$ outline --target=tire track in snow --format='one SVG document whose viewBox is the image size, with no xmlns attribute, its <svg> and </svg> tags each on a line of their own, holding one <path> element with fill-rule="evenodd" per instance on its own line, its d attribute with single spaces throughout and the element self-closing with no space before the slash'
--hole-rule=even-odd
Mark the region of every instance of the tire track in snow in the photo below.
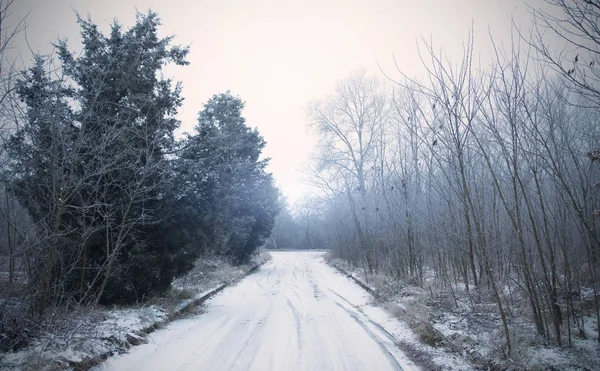
<svg viewBox="0 0 600 371">
<path fill-rule="evenodd" d="M 383 334 L 394 344 L 398 344 L 398 340 L 395 337 L 395 336 L 385 329 L 382 325 L 371 319 L 366 316 L 360 307 L 354 305 L 345 298 L 334 291 L 330 289 L 329 290 L 329 291 L 338 297 L 357 311 L 366 317 L 366 320 L 378 329 Z"/>
<path fill-rule="evenodd" d="M 382 351 L 387 357 L 392 365 L 393 365 L 395 370 L 399 371 L 403 371 L 403 369 L 393 355 L 388 349 L 363 321 L 360 319 L 356 313 L 350 310 L 340 303 L 336 301 L 336 305 L 348 314 L 355 322 L 359 324 L 374 342 L 379 346 Z"/>
<path fill-rule="evenodd" d="M 297 340 L 298 338 L 299 349 L 302 350 L 302 343 L 303 337 L 301 325 L 301 316 L 299 312 L 289 298 L 286 298 L 286 302 L 293 316 L 295 322 L 296 334 Z"/>
<path fill-rule="evenodd" d="M 362 289 L 327 266 L 316 252 L 273 252 L 273 261 L 264 265 L 259 271 L 233 286 L 229 287 L 205 303 L 204 313 L 195 317 L 173 322 L 168 328 L 149 335 L 149 343 L 133 348 L 131 353 L 108 360 L 100 370 L 196 371 L 200 370 L 289 371 L 338 370 L 411 370 L 414 366 L 406 361 L 389 332 L 360 309 L 367 309 L 368 298 Z M 376 316 L 379 321 L 388 318 Z"/>
</svg>

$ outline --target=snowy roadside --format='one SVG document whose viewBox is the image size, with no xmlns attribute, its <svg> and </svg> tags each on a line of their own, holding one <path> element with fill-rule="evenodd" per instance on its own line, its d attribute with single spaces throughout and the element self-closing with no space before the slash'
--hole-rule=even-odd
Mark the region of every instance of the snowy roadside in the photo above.
<svg viewBox="0 0 600 371">
<path fill-rule="evenodd" d="M 395 281 L 383 275 L 366 275 L 364 270 L 353 267 L 341 260 L 326 258 L 329 264 L 356 282 L 372 295 L 375 302 L 393 316 L 402 320 L 410 331 L 396 334 L 398 345 L 411 360 L 423 369 L 432 370 L 459 370 L 474 369 L 497 370 L 596 370 L 600 362 L 600 346 L 592 334 L 595 330 L 591 316 L 587 327 L 590 333 L 587 339 L 573 339 L 572 347 L 560 347 L 545 343 L 536 334 L 536 330 L 529 325 L 524 313 L 513 313 L 511 332 L 513 337 L 513 353 L 510 358 L 504 355 L 504 345 L 500 319 L 493 303 L 481 300 L 477 303 L 471 303 L 464 292 L 455 286 L 453 295 L 425 284 L 426 289 L 410 283 Z"/>
<path fill-rule="evenodd" d="M 145 342 L 145 336 L 173 320 L 195 312 L 200 304 L 227 286 L 233 284 L 254 271 L 261 265 L 270 259 L 268 252 L 261 252 L 249 265 L 234 267 L 223 260 L 213 259 L 203 259 L 198 261 L 194 269 L 185 276 L 174 280 L 170 291 L 163 297 L 154 298 L 140 305 L 123 308 L 89 307 L 67 312 L 57 310 L 47 322 L 39 336 L 28 346 L 15 352 L 0 354 L 0 370 L 86 370 L 115 354 L 122 354 L 131 347 Z"/>
</svg>

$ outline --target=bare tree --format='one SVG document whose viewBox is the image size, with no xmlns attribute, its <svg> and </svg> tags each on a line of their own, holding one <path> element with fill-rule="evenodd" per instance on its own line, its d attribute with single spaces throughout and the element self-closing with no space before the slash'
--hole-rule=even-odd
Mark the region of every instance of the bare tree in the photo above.
<svg viewBox="0 0 600 371">
<path fill-rule="evenodd" d="M 585 105 L 600 108 L 600 24 L 598 20 L 600 16 L 600 2 L 593 0 L 545 0 L 550 7 L 550 11 L 532 10 L 535 21 L 535 38 L 531 43 L 546 62 L 565 79 L 576 94 L 570 103 L 578 106 Z M 569 187 L 565 187 L 567 183 L 561 175 L 558 179 L 567 192 L 570 201 L 576 209 L 577 216 L 581 221 L 593 245 L 589 253 L 593 264 L 596 264 L 600 251 L 600 243 L 597 232 L 592 226 L 586 215 L 581 214 L 586 205 L 581 205 Z M 592 163 L 597 161 L 598 146 L 596 141 L 587 153 Z M 563 48 L 552 47 L 551 36 L 567 46 Z M 597 311 L 599 311 L 598 294 L 594 290 L 595 294 Z M 597 325 L 600 326 L 600 312 L 597 316 Z M 592 215 L 599 215 L 597 211 L 592 211 Z M 597 339 L 600 343 L 600 331 Z"/>
<path fill-rule="evenodd" d="M 314 175 L 316 179 L 321 179 L 320 183 L 338 183 L 329 187 L 333 190 L 339 190 L 347 196 L 358 238 L 368 270 L 372 272 L 376 269 L 374 259 L 369 227 L 368 213 L 364 212 L 367 208 L 367 184 L 377 164 L 377 143 L 381 128 L 385 123 L 389 109 L 385 94 L 377 80 L 367 77 L 363 70 L 346 80 L 339 82 L 334 95 L 322 102 L 315 102 L 309 108 L 309 117 L 320 138 L 317 170 Z"/>
<path fill-rule="evenodd" d="M 3 196 L 3 202 L 0 206 L 0 213 L 5 220 L 3 224 L 4 228 L 0 229 L 0 234 L 3 238 L 2 249 L 7 248 L 0 255 L 8 254 L 9 284 L 14 282 L 17 260 L 22 261 L 19 257 L 22 255 L 21 246 L 25 240 L 28 233 L 27 214 L 12 194 L 8 186 L 5 172 L 6 164 L 6 155 L 4 151 L 4 145 L 8 137 L 14 130 L 21 116 L 20 107 L 15 92 L 15 83 L 18 72 L 13 61 L 9 59 L 7 51 L 14 42 L 15 38 L 25 30 L 25 18 L 17 19 L 12 13 L 14 0 L 0 0 L 0 167 L 2 174 L 0 180 Z"/>
<path fill-rule="evenodd" d="M 600 65 L 598 64 L 600 56 L 600 25 L 598 21 L 600 14 L 600 2 L 593 0 L 545 0 L 550 6 L 548 11 L 531 8 L 535 22 L 534 37 L 531 43 L 546 61 L 565 78 L 572 83 L 572 87 L 591 104 L 597 107 L 600 105 Z M 557 44 L 567 45 L 559 48 Z"/>
</svg>

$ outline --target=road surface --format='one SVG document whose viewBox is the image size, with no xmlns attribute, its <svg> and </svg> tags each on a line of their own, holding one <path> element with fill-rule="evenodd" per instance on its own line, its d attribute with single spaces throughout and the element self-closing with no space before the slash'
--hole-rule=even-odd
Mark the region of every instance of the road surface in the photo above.
<svg viewBox="0 0 600 371">
<path fill-rule="evenodd" d="M 394 344 L 394 337 L 381 324 L 395 321 L 382 311 L 369 305 L 369 296 L 353 282 L 324 263 L 321 252 L 271 252 L 273 259 L 236 285 L 226 289 L 205 303 L 205 310 L 197 316 L 177 321 L 148 336 L 148 343 L 132 348 L 130 353 L 110 358 L 97 370 L 176 370 L 181 371 L 196 370 L 304 370 L 308 371 L 323 370 L 416 370 L 416 366 L 406 358 Z M 380 311 L 376 319 L 365 314 L 367 309 Z"/>
</svg>

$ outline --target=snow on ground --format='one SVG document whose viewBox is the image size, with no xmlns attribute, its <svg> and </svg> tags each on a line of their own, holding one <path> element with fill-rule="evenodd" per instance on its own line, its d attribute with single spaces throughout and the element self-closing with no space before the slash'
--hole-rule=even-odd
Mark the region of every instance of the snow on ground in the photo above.
<svg viewBox="0 0 600 371">
<path fill-rule="evenodd" d="M 126 308 L 110 308 L 102 307 L 82 308 L 76 311 L 57 310 L 43 325 L 41 334 L 27 347 L 16 352 L 0 354 L 0 370 L 53 370 L 68 369 L 78 362 L 80 366 L 95 364 L 108 354 L 120 354 L 126 352 L 131 346 L 146 342 L 145 335 L 168 322 L 171 314 L 178 313 L 187 305 L 226 283 L 232 283 L 242 278 L 251 267 L 270 258 L 267 252 L 256 257 L 251 265 L 235 267 L 222 260 L 212 259 L 199 260 L 191 273 L 174 281 L 172 289 L 165 297 L 152 299 L 143 305 Z"/>
<path fill-rule="evenodd" d="M 439 334 L 431 333 L 422 324 L 431 325 L 430 313 L 423 303 L 422 297 L 424 293 L 422 289 L 399 282 L 390 280 L 388 277 L 372 275 L 366 281 L 363 270 L 353 268 L 344 262 L 336 259 L 327 263 L 369 287 L 378 296 L 377 303 L 369 306 L 369 315 L 376 316 L 385 316 L 392 319 L 386 324 L 391 330 L 392 335 L 396 338 L 399 348 L 423 369 L 430 370 L 474 370 L 462 353 L 446 348 L 427 345 L 421 338 L 425 334 L 434 339 L 428 339 L 437 343 Z M 387 297 L 391 300 L 381 300 Z M 377 314 L 371 314 L 376 310 Z M 373 303 L 376 298 L 372 298 Z"/>
<path fill-rule="evenodd" d="M 288 252 L 271 252 L 273 258 L 256 273 L 246 278 L 235 286 L 229 287 L 205 303 L 202 314 L 171 323 L 165 329 L 149 334 L 147 343 L 132 349 L 130 353 L 110 358 L 96 370 L 278 370 L 417 370 L 417 366 L 407 358 L 396 344 L 399 338 L 414 336 L 411 331 L 380 308 L 372 304 L 369 294 L 323 261 L 322 252 Z"/>
<path fill-rule="evenodd" d="M 383 277 L 369 277 L 368 285 L 378 292 L 377 302 L 352 280 L 325 263 L 322 252 L 274 252 L 272 261 L 234 286 L 227 288 L 200 308 L 200 312 L 167 324 L 169 314 L 205 294 L 207 290 L 242 278 L 249 267 L 235 268 L 216 260 L 204 260 L 187 276 L 174 282 L 171 298 L 155 299 L 137 308 L 83 308 L 79 311 L 60 314 L 32 345 L 20 352 L 0 355 L 0 370 L 51 370 L 68 368 L 70 362 L 83 360 L 109 352 L 118 355 L 108 359 L 97 370 L 293 370 L 414 370 L 462 370 L 494 368 L 516 370 L 593 370 L 600 364 L 600 347 L 595 340 L 596 323 L 591 316 L 586 323 L 587 340 L 573 337 L 573 346 L 560 348 L 542 343 L 525 319 L 513 319 L 511 331 L 514 351 L 511 359 L 501 359 L 503 340 L 499 319 L 494 305 L 481 300 L 476 304 L 468 302 L 461 287 L 455 286 L 456 300 L 444 291 L 427 290 Z M 145 337 L 145 329 L 158 323 L 165 326 Z M 352 274 L 364 281 L 364 275 L 357 269 Z M 348 272 L 351 267 L 341 266 Z"/>
<path fill-rule="evenodd" d="M 539 336 L 535 328 L 518 307 L 514 307 L 510 323 L 510 329 L 513 351 L 509 359 L 505 354 L 505 341 L 500 318 L 495 303 L 478 297 L 476 302 L 469 301 L 464 285 L 453 285 L 453 295 L 448 288 L 436 288 L 431 279 L 425 281 L 424 288 L 398 281 L 385 276 L 365 275 L 364 271 L 350 266 L 340 259 L 329 260 L 329 264 L 365 283 L 375 291 L 381 305 L 396 317 L 405 320 L 411 336 L 402 337 L 405 333 L 397 335 L 404 351 L 415 360 L 425 362 L 424 369 L 473 369 L 540 370 L 592 370 L 599 369 L 600 361 L 600 345 L 596 340 L 597 328 L 594 315 L 586 317 L 586 339 L 577 338 L 574 334 L 571 347 L 566 346 L 560 347 L 550 344 Z M 583 292 L 582 296 L 592 300 L 594 292 L 590 289 Z M 432 327 L 433 331 L 427 331 L 427 325 Z"/>
<path fill-rule="evenodd" d="M 586 317 L 586 338 L 582 339 L 575 336 L 572 340 L 572 347 L 565 347 L 561 348 L 554 346 L 545 346 L 538 344 L 531 344 L 524 353 L 524 359 L 528 369 L 535 370 L 546 370 L 550 369 L 557 370 L 595 370 L 600 369 L 600 345 L 596 339 L 597 334 L 596 319 L 592 316 Z"/>
<path fill-rule="evenodd" d="M 161 308 L 154 306 L 131 309 L 116 309 L 108 311 L 96 309 L 92 310 L 85 309 L 71 313 L 66 317 L 53 321 L 52 326 L 27 348 L 18 352 L 5 354 L 0 363 L 0 369 L 15 369 L 48 370 L 66 368 L 73 362 L 78 362 L 88 358 L 108 352 L 118 352 L 123 351 L 124 344 L 127 344 L 144 341 L 139 335 L 146 328 L 156 323 L 164 322 L 167 318 L 166 313 Z"/>
</svg>

